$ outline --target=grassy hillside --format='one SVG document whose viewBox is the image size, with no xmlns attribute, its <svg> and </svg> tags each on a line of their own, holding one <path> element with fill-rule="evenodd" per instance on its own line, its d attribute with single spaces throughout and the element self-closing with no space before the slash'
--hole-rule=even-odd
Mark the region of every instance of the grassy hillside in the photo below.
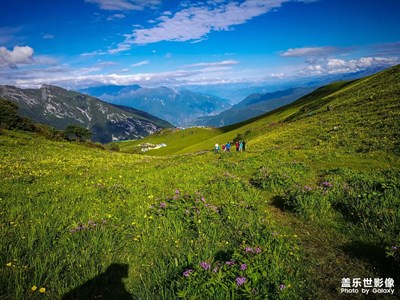
<svg viewBox="0 0 400 300">
<path fill-rule="evenodd" d="M 181 150 L 186 155 L 152 156 L 110 152 L 82 147 L 78 144 L 50 141 L 35 135 L 4 130 L 0 131 L 0 257 L 0 299 L 77 299 L 113 298 L 131 299 L 344 299 L 353 297 L 340 292 L 342 278 L 373 278 L 394 279 L 394 295 L 387 295 L 370 292 L 370 299 L 395 299 L 399 297 L 400 237 L 400 164 L 399 155 L 400 71 L 398 66 L 377 75 L 357 81 L 330 85 L 286 107 L 249 122 L 216 130 L 197 129 L 191 136 L 187 131 L 165 133 L 172 144 L 181 133 L 181 147 L 189 137 L 200 142 Z M 195 152 L 233 138 L 239 133 L 245 135 L 249 146 L 248 151 L 227 153 Z M 154 144 L 164 137 L 152 137 Z"/>
<path fill-rule="evenodd" d="M 219 135 L 224 131 L 217 128 L 190 128 L 185 130 L 175 129 L 164 129 L 143 139 L 130 141 L 121 142 L 117 143 L 121 150 L 121 151 L 131 153 L 139 153 L 141 148 L 140 145 L 148 143 L 153 144 L 159 144 L 164 143 L 168 146 L 159 149 L 151 150 L 145 154 L 165 155 L 172 154 L 191 146 L 203 141 Z M 208 150 L 212 149 L 214 145 L 211 145 Z"/>
</svg>

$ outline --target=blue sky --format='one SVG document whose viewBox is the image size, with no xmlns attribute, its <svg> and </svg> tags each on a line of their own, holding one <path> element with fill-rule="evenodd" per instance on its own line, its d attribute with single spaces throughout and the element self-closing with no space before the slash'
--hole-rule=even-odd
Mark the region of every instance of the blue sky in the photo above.
<svg viewBox="0 0 400 300">
<path fill-rule="evenodd" d="M 400 0 L 239 0 L 233 1 L 215 0 L 193 1 L 147 0 L 67 0 L 49 1 L 13 0 L 2 4 L 0 15 L 0 84 L 9 84 L 24 87 L 37 87 L 44 83 L 75 89 L 105 84 L 139 84 L 145 86 L 205 84 L 247 82 L 281 82 L 303 77 L 312 78 L 332 74 L 350 73 L 378 66 L 390 66 L 400 63 Z"/>
</svg>

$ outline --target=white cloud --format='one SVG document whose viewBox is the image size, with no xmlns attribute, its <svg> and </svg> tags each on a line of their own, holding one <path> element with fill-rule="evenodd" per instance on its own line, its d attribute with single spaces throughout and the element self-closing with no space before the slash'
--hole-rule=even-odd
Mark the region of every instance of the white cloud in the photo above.
<svg viewBox="0 0 400 300">
<path fill-rule="evenodd" d="M 118 13 L 119 14 L 114 14 L 107 17 L 107 20 L 110 21 L 117 19 L 122 19 L 126 17 L 124 14 Z"/>
<path fill-rule="evenodd" d="M 82 56 L 89 56 L 104 55 L 108 54 L 108 52 L 102 51 L 98 50 L 100 51 L 87 52 L 79 54 Z"/>
<path fill-rule="evenodd" d="M 177 85 L 188 83 L 195 84 L 200 84 L 204 83 L 213 84 L 227 82 L 234 80 L 229 73 L 231 67 L 227 66 L 209 66 L 203 65 L 198 68 L 184 68 L 175 70 L 160 72 L 153 72 L 130 74 L 122 74 L 130 70 L 126 69 L 117 70 L 113 73 L 100 73 L 102 68 L 97 64 L 90 68 L 73 69 L 68 66 L 58 66 L 46 68 L 40 68 L 25 70 L 19 69 L 4 71 L 0 71 L 0 82 L 7 84 L 23 87 L 36 87 L 46 83 L 60 86 L 72 89 L 78 89 L 83 87 L 107 84 L 122 85 L 138 84 L 144 86 Z M 235 71 L 234 75 L 237 75 Z"/>
<path fill-rule="evenodd" d="M 163 41 L 184 41 L 199 42 L 207 38 L 208 34 L 214 31 L 227 31 L 232 30 L 234 26 L 243 24 L 256 17 L 262 15 L 280 7 L 283 3 L 294 1 L 292 0 L 247 0 L 243 1 L 218 1 L 196 2 L 195 4 L 188 2 L 181 4 L 182 9 L 173 14 L 169 11 L 163 13 L 158 19 L 148 21 L 153 27 L 135 29 L 132 33 L 125 35 L 126 39 L 121 44 L 125 45 L 157 43 Z M 310 0 L 296 0 L 302 2 L 306 2 Z"/>
<path fill-rule="evenodd" d="M 161 0 L 85 0 L 85 2 L 99 5 L 100 9 L 106 10 L 119 11 L 124 11 L 133 10 L 140 11 L 145 9 L 146 8 L 150 8 L 155 9 L 160 4 Z"/>
<path fill-rule="evenodd" d="M 42 38 L 45 39 L 54 39 L 55 37 L 55 35 L 53 34 L 43 34 Z"/>
<path fill-rule="evenodd" d="M 314 47 L 294 48 L 288 49 L 288 50 L 281 54 L 281 56 L 286 57 L 310 57 L 323 56 L 327 56 L 341 51 L 342 50 L 337 47 L 326 46 L 324 47 Z"/>
<path fill-rule="evenodd" d="M 271 73 L 270 76 L 272 78 L 280 79 L 284 79 L 287 75 L 286 74 L 281 72 L 282 73 Z"/>
<path fill-rule="evenodd" d="M 16 37 L 17 33 L 21 31 L 22 30 L 22 26 L 18 26 L 20 27 L 0 27 L 0 45 L 5 45 L 5 44 L 13 42 L 18 43 L 18 40 L 20 40 Z"/>
<path fill-rule="evenodd" d="M 141 61 L 137 63 L 130 65 L 133 67 L 138 67 L 144 65 L 146 65 L 150 63 L 149 60 L 143 60 L 145 61 Z"/>
<path fill-rule="evenodd" d="M 101 67 L 117 65 L 117 63 L 112 61 L 107 61 L 101 62 L 101 61 L 96 64 L 96 65 Z"/>
<path fill-rule="evenodd" d="M 239 61 L 233 60 L 224 60 L 226 61 L 214 62 L 205 62 L 188 65 L 185 66 L 185 68 L 190 68 L 207 67 L 214 67 L 229 66 L 239 64 Z"/>
<path fill-rule="evenodd" d="M 130 45 L 125 43 L 121 43 L 117 45 L 119 46 L 118 47 L 113 49 L 109 49 L 106 53 L 111 54 L 117 54 L 117 53 L 125 51 L 130 50 Z M 103 52 L 98 52 L 101 53 Z"/>
<path fill-rule="evenodd" d="M 334 58 L 329 58 L 325 60 L 322 60 L 315 64 L 311 64 L 306 67 L 300 71 L 300 75 L 305 76 L 328 75 L 334 74 L 338 74 L 353 73 L 369 69 L 375 67 L 389 67 L 398 64 L 400 61 L 399 57 L 361 57 L 361 58 L 346 60 Z"/>
<path fill-rule="evenodd" d="M 16 65 L 25 64 L 31 64 L 34 62 L 33 57 L 34 49 L 28 46 L 16 46 L 10 51 L 4 47 L 0 47 L 0 68 L 4 68 L 6 67 L 11 68 L 15 68 L 18 66 Z"/>
<path fill-rule="evenodd" d="M 395 55 L 400 55 L 400 43 L 398 40 L 397 42 L 381 44 L 376 45 L 373 47 L 374 53 L 374 55 L 380 56 Z"/>
<path fill-rule="evenodd" d="M 174 16 L 164 15 L 159 18 L 155 27 L 144 29 L 138 29 L 134 30 L 131 36 L 131 43 L 142 44 L 153 43 L 161 41 L 180 41 L 199 40 L 203 38 L 212 31 L 230 30 L 231 26 L 242 24 L 255 17 L 263 14 L 275 7 L 279 7 L 286 0 L 275 0 L 271 1 L 263 0 L 256 1 L 248 0 L 242 3 L 236 2 L 230 2 L 227 4 L 218 4 L 198 6 L 194 6 L 178 11 Z"/>
</svg>

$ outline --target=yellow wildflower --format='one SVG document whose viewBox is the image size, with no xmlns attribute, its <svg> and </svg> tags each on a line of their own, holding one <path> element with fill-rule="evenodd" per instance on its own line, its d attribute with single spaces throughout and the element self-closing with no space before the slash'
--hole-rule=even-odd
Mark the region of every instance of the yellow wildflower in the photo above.
<svg viewBox="0 0 400 300">
<path fill-rule="evenodd" d="M 37 286 L 33 285 L 35 286 L 32 286 L 31 291 L 36 291 L 37 290 Z"/>
<path fill-rule="evenodd" d="M 43 287 L 39 289 L 40 294 L 41 293 L 45 293 L 46 289 Z"/>
<path fill-rule="evenodd" d="M 7 267 L 11 267 L 12 266 L 12 262 L 8 262 L 6 265 Z"/>
</svg>

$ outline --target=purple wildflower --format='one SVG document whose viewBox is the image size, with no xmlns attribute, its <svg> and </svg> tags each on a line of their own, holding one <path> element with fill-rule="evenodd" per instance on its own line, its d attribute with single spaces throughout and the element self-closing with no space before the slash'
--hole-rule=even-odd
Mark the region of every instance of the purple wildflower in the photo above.
<svg viewBox="0 0 400 300">
<path fill-rule="evenodd" d="M 246 253 L 254 252 L 253 248 L 249 247 L 246 247 L 245 250 Z"/>
<path fill-rule="evenodd" d="M 283 290 L 287 287 L 283 284 L 282 284 L 278 286 L 280 287 L 278 288 L 281 290 Z"/>
<path fill-rule="evenodd" d="M 236 285 L 239 286 L 243 285 L 247 280 L 246 277 L 237 277 L 236 280 Z"/>
<path fill-rule="evenodd" d="M 331 183 L 326 181 L 322 183 L 322 186 L 325 187 L 331 187 L 334 185 Z"/>
<path fill-rule="evenodd" d="M 230 266 L 235 264 L 235 261 L 231 260 L 230 261 L 226 261 L 225 264 Z"/>
<path fill-rule="evenodd" d="M 180 190 L 178 188 L 176 191 L 175 189 L 175 194 L 179 195 L 180 194 Z"/>
<path fill-rule="evenodd" d="M 167 204 L 165 202 L 161 202 L 160 205 L 161 208 L 166 208 Z"/>
<path fill-rule="evenodd" d="M 256 253 L 260 253 L 261 251 L 261 250 L 258 246 L 255 250 Z"/>
<path fill-rule="evenodd" d="M 187 270 L 183 272 L 183 276 L 185 277 L 189 277 L 193 270 L 191 269 L 187 269 Z"/>
<path fill-rule="evenodd" d="M 392 246 L 392 250 L 396 250 L 394 251 L 398 250 L 399 247 L 395 245 L 396 246 Z"/>
<path fill-rule="evenodd" d="M 307 191 L 312 191 L 313 190 L 312 187 L 306 186 L 304 186 L 304 190 Z"/>
<path fill-rule="evenodd" d="M 201 201 L 204 202 L 205 202 L 205 198 L 203 197 L 201 197 Z"/>
<path fill-rule="evenodd" d="M 215 268 L 214 267 L 212 271 L 215 272 L 215 273 L 219 271 L 219 269 L 220 268 L 216 267 Z"/>
<path fill-rule="evenodd" d="M 208 270 L 211 266 L 211 265 L 204 261 L 205 262 L 200 262 L 200 265 L 203 269 Z"/>
<path fill-rule="evenodd" d="M 246 270 L 247 269 L 247 265 L 245 264 L 241 264 L 240 270 L 241 269 L 242 270 Z"/>
</svg>

